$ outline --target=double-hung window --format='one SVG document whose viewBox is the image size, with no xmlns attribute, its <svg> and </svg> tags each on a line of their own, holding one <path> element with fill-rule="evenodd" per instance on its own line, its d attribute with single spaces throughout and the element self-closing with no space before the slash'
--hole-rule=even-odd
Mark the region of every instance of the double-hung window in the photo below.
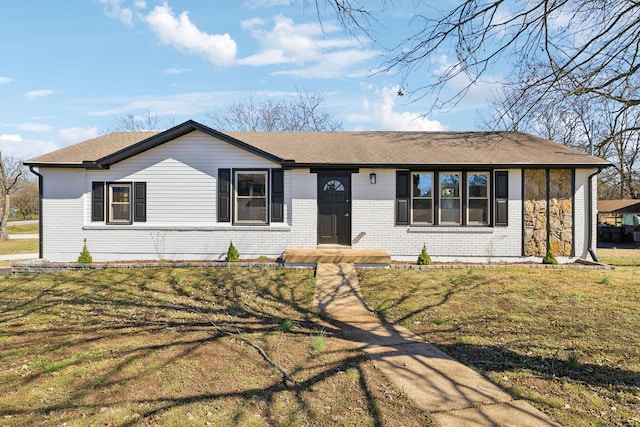
<svg viewBox="0 0 640 427">
<path fill-rule="evenodd" d="M 468 196 L 467 217 L 467 223 L 471 225 L 484 225 L 489 223 L 489 172 L 469 172 L 467 175 L 467 192 Z"/>
<path fill-rule="evenodd" d="M 131 223 L 132 221 L 131 197 L 132 193 L 132 187 L 131 183 L 110 183 L 108 186 L 108 223 Z"/>
<path fill-rule="evenodd" d="M 447 172 L 439 174 L 440 207 L 439 211 L 440 217 L 439 216 L 440 223 L 449 225 L 454 224 L 461 224 L 461 173 L 457 172 Z"/>
<path fill-rule="evenodd" d="M 91 200 L 91 222 L 104 222 L 106 218 L 106 224 L 131 224 L 135 222 L 146 222 L 146 211 L 147 199 L 146 182 L 108 182 L 92 181 Z"/>
<path fill-rule="evenodd" d="M 420 172 L 412 173 L 412 207 L 411 222 L 417 224 L 433 224 L 433 173 Z"/>
<path fill-rule="evenodd" d="M 236 191 L 235 198 L 235 222 L 240 223 L 259 223 L 264 224 L 268 223 L 268 202 L 267 198 L 268 192 L 268 171 L 235 171 L 235 187 Z"/>
</svg>

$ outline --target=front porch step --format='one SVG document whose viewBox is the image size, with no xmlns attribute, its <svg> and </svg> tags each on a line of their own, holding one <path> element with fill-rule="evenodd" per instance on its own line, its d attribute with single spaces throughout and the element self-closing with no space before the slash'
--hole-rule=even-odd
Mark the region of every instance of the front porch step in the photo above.
<svg viewBox="0 0 640 427">
<path fill-rule="evenodd" d="M 329 248 L 302 249 L 291 248 L 286 250 L 281 258 L 285 264 L 306 264 L 329 263 L 352 263 L 357 264 L 388 265 L 391 263 L 391 257 L 385 250 L 376 249 Z"/>
</svg>

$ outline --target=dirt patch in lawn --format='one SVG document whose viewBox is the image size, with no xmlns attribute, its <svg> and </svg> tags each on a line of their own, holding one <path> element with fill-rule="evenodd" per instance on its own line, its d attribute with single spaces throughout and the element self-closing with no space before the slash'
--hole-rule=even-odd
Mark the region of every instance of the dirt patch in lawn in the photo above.
<svg viewBox="0 0 640 427">
<path fill-rule="evenodd" d="M 417 426 L 428 425 L 432 422 L 379 372 L 354 343 L 343 340 L 337 328 L 317 317 L 312 305 L 315 279 L 311 270 L 278 270 L 179 268 L 162 268 L 86 271 L 5 277 L 0 283 L 0 357 L 4 364 L 0 374 L 0 425 L 98 425 L 117 426 L 140 425 L 256 425 L 396 425 Z M 247 340 L 263 349 L 266 355 L 295 379 L 295 384 L 284 382 L 281 371 L 261 355 Z"/>
</svg>

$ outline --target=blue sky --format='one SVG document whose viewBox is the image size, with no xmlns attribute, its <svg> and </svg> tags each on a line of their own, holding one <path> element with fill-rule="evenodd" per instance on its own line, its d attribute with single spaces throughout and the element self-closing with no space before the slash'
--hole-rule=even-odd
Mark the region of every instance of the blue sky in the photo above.
<svg viewBox="0 0 640 427">
<path fill-rule="evenodd" d="M 485 105 L 489 95 L 488 87 L 478 86 L 453 110 L 422 117 L 431 105 L 429 99 L 417 100 L 397 96 L 397 75 L 372 73 L 383 63 L 385 52 L 381 47 L 362 37 L 358 41 L 335 24 L 328 10 L 319 23 L 316 8 L 292 0 L 67 0 L 63 3 L 46 0 L 4 1 L 0 21 L 0 147 L 5 156 L 24 159 L 104 134 L 119 115 L 150 113 L 159 117 L 164 128 L 191 118 L 206 124 L 207 113 L 221 112 L 232 102 L 256 95 L 291 96 L 297 90 L 307 90 L 324 95 L 324 108 L 343 122 L 343 130 L 472 130 L 476 128 L 476 111 Z M 408 34 L 414 1 L 394 2 L 393 9 L 377 16 L 373 34 L 382 45 L 393 46 Z M 448 62 L 446 51 L 431 65 L 413 74 L 415 81 L 426 78 Z M 465 81 L 453 81 L 451 90 Z"/>
</svg>

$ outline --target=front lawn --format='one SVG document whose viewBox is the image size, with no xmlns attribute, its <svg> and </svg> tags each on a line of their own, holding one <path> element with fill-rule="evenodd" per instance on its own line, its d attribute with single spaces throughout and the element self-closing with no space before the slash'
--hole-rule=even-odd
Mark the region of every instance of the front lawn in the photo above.
<svg viewBox="0 0 640 427">
<path fill-rule="evenodd" d="M 182 426 L 222 426 L 307 425 L 330 426 L 431 425 L 426 415 L 417 409 L 360 352 L 357 344 L 341 340 L 335 327 L 318 319 L 312 306 L 315 279 L 312 270 L 166 268 L 120 269 L 6 277 L 0 281 L 0 425 L 23 426 L 120 426 L 143 425 Z M 245 338 L 262 348 L 268 357 L 290 374 L 296 384 L 284 382 L 282 372 L 262 356 Z"/>
<path fill-rule="evenodd" d="M 526 399 L 564 425 L 571 426 L 640 426 L 640 269 L 633 267 L 619 267 L 614 270 L 538 269 L 517 268 L 471 269 L 410 271 L 372 269 L 359 271 L 361 288 L 368 303 L 387 319 L 401 323 L 464 363 L 470 365 L 518 397 Z"/>
<path fill-rule="evenodd" d="M 10 239 L 9 241 L 0 241 L 0 255 L 18 254 L 31 253 L 38 253 L 39 243 L 39 239 Z"/>
</svg>

